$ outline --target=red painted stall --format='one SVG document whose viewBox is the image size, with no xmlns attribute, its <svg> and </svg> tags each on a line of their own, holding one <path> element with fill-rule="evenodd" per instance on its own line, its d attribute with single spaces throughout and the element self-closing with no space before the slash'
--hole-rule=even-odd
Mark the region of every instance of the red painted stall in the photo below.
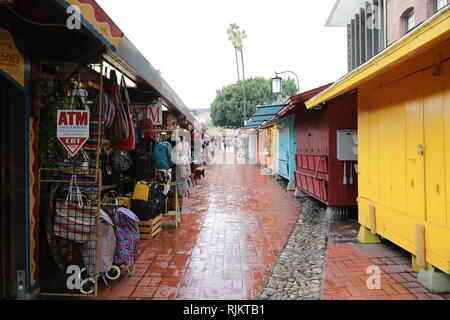
<svg viewBox="0 0 450 320">
<path fill-rule="evenodd" d="M 339 161 L 337 155 L 337 130 L 357 130 L 357 96 L 356 92 L 332 100 L 321 106 L 321 110 L 307 110 L 303 102 L 325 89 L 328 85 L 294 97 L 290 99 L 289 107 L 296 115 L 297 148 L 295 178 L 297 188 L 309 195 L 330 206 L 357 206 L 357 175 L 355 165 L 357 161 Z M 346 184 L 344 184 L 344 162 L 345 168 Z"/>
</svg>

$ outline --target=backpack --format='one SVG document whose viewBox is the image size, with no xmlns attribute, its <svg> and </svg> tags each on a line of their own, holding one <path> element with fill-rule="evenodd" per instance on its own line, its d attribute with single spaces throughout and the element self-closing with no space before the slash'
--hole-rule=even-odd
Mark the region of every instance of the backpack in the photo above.
<svg viewBox="0 0 450 320">
<path fill-rule="evenodd" d="M 161 185 L 157 183 L 153 183 L 149 186 L 150 192 L 147 201 L 141 200 L 132 200 L 132 209 L 134 213 L 138 216 L 141 221 L 147 221 L 156 217 L 162 213 L 164 204 L 163 202 L 162 195 Z M 133 195 L 133 199 L 135 198 Z"/>
<path fill-rule="evenodd" d="M 112 167 L 115 172 L 119 173 L 123 173 L 129 170 L 132 166 L 132 160 L 129 153 L 127 151 L 123 150 L 115 150 L 112 156 L 111 161 Z"/>
<path fill-rule="evenodd" d="M 154 147 L 153 154 L 153 159 L 155 167 L 160 170 L 167 170 L 171 168 L 172 166 L 171 156 L 172 148 L 171 144 L 168 142 L 161 142 Z"/>
<path fill-rule="evenodd" d="M 155 138 L 155 134 L 153 122 L 149 119 L 144 119 L 139 122 L 139 133 L 142 140 L 144 142 L 148 141 L 156 139 Z"/>
<path fill-rule="evenodd" d="M 150 187 L 147 183 L 143 182 L 137 182 L 135 186 L 134 191 L 132 198 L 134 200 L 139 200 L 148 201 L 148 200 L 150 197 Z"/>
<path fill-rule="evenodd" d="M 133 154 L 132 156 L 133 158 L 134 176 L 136 179 L 140 180 L 144 179 L 153 178 L 155 174 L 155 169 L 154 171 L 152 156 L 150 152 L 144 152 L 136 150 Z"/>
</svg>

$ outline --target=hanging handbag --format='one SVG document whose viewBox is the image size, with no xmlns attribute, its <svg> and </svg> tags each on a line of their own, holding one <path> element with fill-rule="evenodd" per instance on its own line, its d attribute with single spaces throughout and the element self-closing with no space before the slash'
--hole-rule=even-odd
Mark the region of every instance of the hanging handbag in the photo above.
<svg viewBox="0 0 450 320">
<path fill-rule="evenodd" d="M 111 101 L 107 93 L 105 92 L 103 93 L 102 110 L 102 114 L 103 128 L 106 130 L 110 128 L 114 119 L 115 113 L 115 107 L 113 103 Z M 99 114 L 100 108 L 99 109 L 100 103 L 100 96 L 97 96 L 97 97 L 93 106 L 92 113 L 95 114 Z"/>
<path fill-rule="evenodd" d="M 95 178 L 94 174 L 96 169 L 96 165 L 90 161 L 90 159 L 83 147 L 81 152 L 83 159 L 78 158 L 77 159 L 78 155 L 74 157 L 69 159 L 57 160 L 56 163 L 57 167 L 60 169 L 58 173 L 59 177 L 65 180 L 69 180 L 73 178 L 73 173 L 77 172 L 76 178 L 78 182 L 77 187 L 83 192 L 89 193 L 93 193 L 98 192 L 98 187 L 95 183 Z M 71 183 L 64 183 L 64 189 L 69 190 Z M 80 183 L 82 182 L 88 182 L 86 183 Z"/>
<path fill-rule="evenodd" d="M 115 115 L 113 120 L 111 126 L 107 132 L 108 139 L 114 142 L 123 142 L 127 141 L 130 132 L 129 129 L 129 119 L 126 108 L 122 101 L 121 96 L 120 90 L 117 83 L 117 78 L 116 74 L 113 69 L 110 73 L 110 77 L 108 89 L 108 93 L 110 100 L 113 104 L 115 109 Z"/>
<path fill-rule="evenodd" d="M 142 141 L 140 137 L 140 131 L 139 118 L 136 108 L 131 108 L 131 103 L 130 106 L 130 110 L 133 110 L 134 115 L 133 120 L 134 131 L 135 139 L 135 145 L 139 145 L 141 142 Z"/>
<path fill-rule="evenodd" d="M 128 150 L 130 151 L 135 149 L 136 140 L 135 137 L 135 130 L 133 118 L 130 108 L 130 100 L 128 92 L 125 81 L 125 77 L 122 75 L 121 81 L 120 92 L 124 94 L 124 100 L 122 104 L 126 112 L 128 127 L 129 128 L 128 137 L 125 141 L 112 141 L 110 146 L 114 149 L 123 150 Z"/>
<path fill-rule="evenodd" d="M 128 151 L 122 150 L 115 150 L 112 155 L 111 159 L 112 169 L 117 173 L 124 173 L 126 172 L 132 167 L 133 163 L 130 155 Z"/>
<path fill-rule="evenodd" d="M 109 161 L 105 162 L 102 162 L 102 188 L 104 191 L 109 190 L 113 190 L 117 188 L 117 184 L 118 184 L 117 180 L 117 175 L 113 174 L 113 170 L 111 165 Z"/>
<path fill-rule="evenodd" d="M 78 186 L 73 182 L 77 180 L 76 175 L 73 175 L 71 184 L 65 201 L 60 199 L 56 200 L 56 211 L 53 229 L 55 235 L 67 239 L 80 243 L 86 242 L 90 237 L 95 228 L 97 216 L 97 208 L 92 207 L 83 203 L 81 192 Z"/>
<path fill-rule="evenodd" d="M 150 119 L 144 119 L 139 122 L 139 130 L 140 138 L 141 138 L 143 142 L 154 140 L 155 140 L 155 131 L 153 123 Z"/>
</svg>

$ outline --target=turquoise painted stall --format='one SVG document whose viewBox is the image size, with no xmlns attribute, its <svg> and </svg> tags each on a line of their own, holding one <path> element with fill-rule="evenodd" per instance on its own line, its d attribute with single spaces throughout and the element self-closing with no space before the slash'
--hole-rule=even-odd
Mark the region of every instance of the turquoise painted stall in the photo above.
<svg viewBox="0 0 450 320">
<path fill-rule="evenodd" d="M 289 180 L 288 190 L 295 190 L 295 179 L 294 172 L 296 164 L 295 162 L 296 144 L 295 119 L 295 115 L 289 115 L 278 120 L 276 123 L 278 130 L 278 137 L 277 141 L 278 145 L 277 160 L 278 175 L 284 178 Z"/>
</svg>

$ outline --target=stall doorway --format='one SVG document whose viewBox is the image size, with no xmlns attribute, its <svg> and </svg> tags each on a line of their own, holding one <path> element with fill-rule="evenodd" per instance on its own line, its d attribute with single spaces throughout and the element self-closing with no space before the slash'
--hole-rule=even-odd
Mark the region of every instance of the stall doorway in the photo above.
<svg viewBox="0 0 450 320">
<path fill-rule="evenodd" d="M 283 177 L 287 179 L 289 179 L 289 161 L 290 163 L 289 154 L 289 127 L 285 126 L 279 129 L 279 142 L 278 165 L 278 174 Z"/>
<path fill-rule="evenodd" d="M 4 76 L 0 75 L 0 127 L 1 135 L 0 150 L 1 184 L 0 195 L 1 199 L 0 216 L 0 298 L 12 299 L 17 297 L 17 270 L 24 270 L 25 258 L 25 139 L 25 117 L 24 94 Z"/>
</svg>

